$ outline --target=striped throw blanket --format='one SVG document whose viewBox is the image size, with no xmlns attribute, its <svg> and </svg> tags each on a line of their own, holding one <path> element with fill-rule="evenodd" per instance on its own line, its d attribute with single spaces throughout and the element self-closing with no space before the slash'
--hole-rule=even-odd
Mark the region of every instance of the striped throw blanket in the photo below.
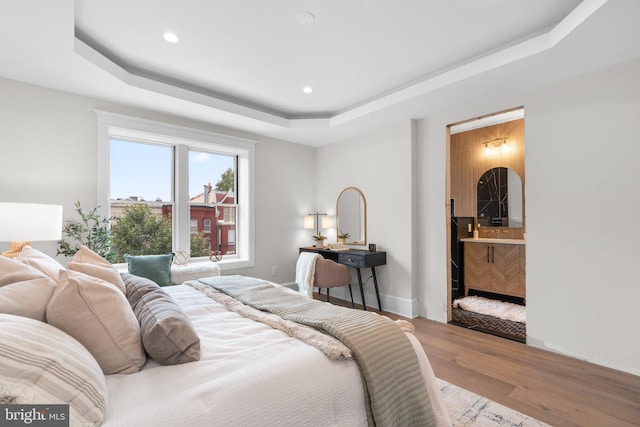
<svg viewBox="0 0 640 427">
<path fill-rule="evenodd" d="M 430 400 L 413 347 L 403 331 L 394 322 L 375 313 L 349 309 L 310 299 L 262 280 L 241 276 L 219 276 L 199 280 L 200 282 L 213 287 L 252 307 L 275 314 L 283 318 L 320 329 L 340 340 L 352 351 L 362 373 L 370 425 L 384 427 L 434 426 L 435 419 Z"/>
</svg>

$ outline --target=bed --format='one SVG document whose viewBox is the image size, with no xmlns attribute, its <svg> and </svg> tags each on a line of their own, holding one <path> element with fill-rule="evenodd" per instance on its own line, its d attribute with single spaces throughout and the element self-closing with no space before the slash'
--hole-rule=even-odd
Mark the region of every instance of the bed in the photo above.
<svg viewBox="0 0 640 427">
<path fill-rule="evenodd" d="M 0 341 L 0 403 L 70 403 L 71 425 L 134 426 L 174 427 L 179 426 L 365 426 L 374 424 L 366 397 L 368 393 L 356 358 L 345 356 L 340 349 L 330 358 L 327 352 L 301 338 L 309 328 L 297 333 L 254 319 L 244 311 L 256 311 L 241 303 L 211 298 L 206 281 L 192 280 L 180 285 L 159 288 L 187 319 L 197 338 L 198 353 L 194 360 L 172 364 L 159 363 L 146 352 L 138 362 L 139 367 L 128 372 L 99 374 L 104 362 L 97 355 L 92 362 L 91 355 L 99 354 L 80 332 L 76 341 L 65 339 L 61 348 L 62 330 L 68 329 L 59 318 L 76 315 L 66 306 L 56 311 L 59 290 L 55 288 L 44 309 L 45 319 L 33 320 L 8 310 L 0 302 L 0 329 L 3 335 Z M 82 378 L 82 386 L 62 386 L 55 393 L 42 391 L 42 385 L 25 382 L 26 374 L 18 375 L 24 361 L 11 355 L 28 351 L 23 347 L 31 338 L 30 353 L 60 354 L 59 367 L 86 371 L 73 373 L 74 377 Z M 403 332 L 415 352 L 419 364 L 414 373 L 426 386 L 436 426 L 450 425 L 433 372 L 419 342 L 411 333 Z M 50 277 L 58 277 L 58 287 L 85 280 L 87 273 L 71 272 L 60 266 L 60 270 L 51 272 Z M 97 285 L 104 286 L 104 272 L 92 271 L 94 276 L 88 288 L 93 293 Z M 115 316 L 118 325 L 131 320 L 128 313 Z M 300 295 L 274 283 L 263 282 L 286 293 Z M 16 268 L 0 258 L 0 271 Z M 11 285 L 5 275 L 0 280 L 0 291 Z M 75 319 L 72 324 L 78 329 L 86 323 Z M 139 277 L 131 275 L 122 282 L 139 281 Z M 136 311 L 134 319 L 142 325 L 142 319 Z M 30 272 L 42 283 L 45 278 Z M 35 401 L 47 395 L 48 401 Z M 45 380 L 49 373 L 38 373 Z M 42 334 L 52 338 L 47 343 Z M 100 263 L 96 258 L 89 263 Z"/>
</svg>

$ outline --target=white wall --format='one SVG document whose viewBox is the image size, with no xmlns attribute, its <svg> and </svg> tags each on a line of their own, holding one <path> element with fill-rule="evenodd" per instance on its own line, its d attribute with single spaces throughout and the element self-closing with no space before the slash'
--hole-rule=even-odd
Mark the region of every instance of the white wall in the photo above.
<svg viewBox="0 0 640 427">
<path fill-rule="evenodd" d="M 640 61 L 548 88 L 529 97 L 525 105 L 527 241 L 527 270 L 528 302 L 531 306 L 527 327 L 531 343 L 582 357 L 594 362 L 640 374 L 640 324 L 636 316 L 635 295 L 640 289 L 636 267 L 640 258 L 640 233 L 635 216 L 640 210 L 640 120 L 640 86 L 637 79 L 640 74 Z"/>
<path fill-rule="evenodd" d="M 446 159 L 445 128 L 447 124 L 522 105 L 525 109 L 525 183 L 527 238 L 527 343 L 640 375 L 640 324 L 637 320 L 635 298 L 640 288 L 637 278 L 640 233 L 634 215 L 640 211 L 639 183 L 640 133 L 640 60 L 628 63 L 531 92 L 468 107 L 460 100 L 460 109 L 418 123 L 418 163 L 424 166 L 419 172 L 419 215 L 424 221 L 418 229 L 420 240 L 419 257 L 426 262 L 420 272 L 422 316 L 440 320 L 446 299 L 445 163 Z"/>
<path fill-rule="evenodd" d="M 387 251 L 387 265 L 376 268 L 383 309 L 409 316 L 418 316 L 416 297 L 412 291 L 417 277 L 413 260 L 412 209 L 412 179 L 411 158 L 413 134 L 413 127 L 410 120 L 373 133 L 362 135 L 333 144 L 317 148 L 316 159 L 316 205 L 318 210 L 335 215 L 337 197 L 343 189 L 350 186 L 358 187 L 365 195 L 367 214 L 367 243 L 377 243 L 378 249 Z M 365 284 L 365 298 L 368 305 L 377 306 L 373 282 L 370 278 Z M 331 293 L 349 300 L 348 291 L 339 289 Z M 370 271 L 363 269 L 363 281 L 370 276 Z M 354 289 L 354 299 L 360 300 L 357 285 Z M 334 231 L 328 238 L 335 243 L 336 236 Z M 354 276 L 353 284 L 357 283 Z"/>
<path fill-rule="evenodd" d="M 0 80 L 0 142 L 1 146 L 0 165 L 0 200 L 5 201 L 62 204 L 64 217 L 70 218 L 75 200 L 80 200 L 83 206 L 96 206 L 96 129 L 90 100 L 75 96 L 47 90 L 38 87 Z M 54 256 L 57 245 L 53 242 L 34 242 L 33 246 Z M 3 251 L 9 243 L 0 243 Z"/>
<path fill-rule="evenodd" d="M 256 140 L 256 267 L 235 272 L 280 282 L 294 281 L 298 246 L 304 245 L 304 236 L 297 226 L 299 219 L 313 203 L 313 186 L 314 150 L 309 147 L 288 143 L 179 118 L 108 103 L 93 99 L 6 80 L 0 80 L 0 201 L 31 202 L 62 204 L 65 219 L 78 219 L 73 209 L 76 199 L 87 209 L 96 205 L 96 109 L 224 134 Z M 33 242 L 34 247 L 54 256 L 57 246 L 56 242 Z M 8 249 L 8 243 L 2 242 L 0 252 Z M 277 276 L 271 276 L 273 266 L 277 268 Z"/>
<path fill-rule="evenodd" d="M 421 316 L 442 322 L 447 322 L 447 299 L 449 283 L 447 279 L 447 248 L 449 244 L 447 240 L 446 226 L 446 126 L 441 121 L 424 119 L 417 123 L 417 162 L 421 167 L 417 169 L 417 209 L 419 221 L 415 231 L 420 243 L 418 250 L 419 266 L 418 279 L 420 283 L 419 295 Z"/>
<path fill-rule="evenodd" d="M 307 245 L 307 231 L 302 228 L 303 218 L 314 205 L 314 151 L 311 147 L 274 140 L 267 140 L 263 138 L 256 146 L 256 268 L 227 272 L 250 275 L 280 283 L 295 282 L 295 266 L 298 255 L 298 247 Z M 272 267 L 277 269 L 277 276 L 272 276 Z"/>
</svg>

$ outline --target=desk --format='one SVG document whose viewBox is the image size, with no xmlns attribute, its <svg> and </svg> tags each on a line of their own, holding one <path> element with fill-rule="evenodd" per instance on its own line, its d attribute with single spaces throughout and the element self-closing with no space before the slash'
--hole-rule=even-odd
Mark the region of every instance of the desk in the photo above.
<svg viewBox="0 0 640 427">
<path fill-rule="evenodd" d="M 346 251 L 334 251 L 327 248 L 305 247 L 301 247 L 298 252 L 314 252 L 319 254 L 325 258 L 356 269 L 361 295 L 363 308 L 366 310 L 366 305 L 360 268 L 371 268 L 378 305 L 381 311 L 380 298 L 375 267 L 386 264 L 386 252 L 382 251 L 373 251 L 354 249 L 350 249 Z"/>
</svg>

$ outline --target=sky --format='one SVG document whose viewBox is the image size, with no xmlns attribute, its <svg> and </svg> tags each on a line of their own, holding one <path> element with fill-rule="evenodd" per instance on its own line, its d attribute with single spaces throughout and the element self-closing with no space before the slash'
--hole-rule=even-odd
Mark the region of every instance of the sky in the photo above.
<svg viewBox="0 0 640 427">
<path fill-rule="evenodd" d="M 152 201 L 160 198 L 164 201 L 171 201 L 172 163 L 172 147 L 116 140 L 112 138 L 111 142 L 110 165 L 110 199 L 124 199 L 135 195 L 148 201 Z M 199 151 L 189 151 L 189 196 L 193 197 L 203 192 L 203 185 L 210 183 L 215 187 L 223 172 L 229 168 L 234 168 L 234 157 Z"/>
</svg>

